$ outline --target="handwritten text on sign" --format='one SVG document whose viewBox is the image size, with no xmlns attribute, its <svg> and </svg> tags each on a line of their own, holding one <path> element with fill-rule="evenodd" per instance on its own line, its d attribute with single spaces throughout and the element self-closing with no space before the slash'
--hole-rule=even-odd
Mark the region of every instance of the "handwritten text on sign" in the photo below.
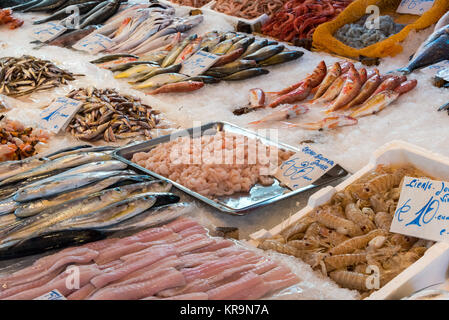
<svg viewBox="0 0 449 320">
<path fill-rule="evenodd" d="M 182 68 L 179 73 L 184 74 L 192 77 L 197 76 L 208 70 L 215 62 L 219 57 L 217 55 L 203 51 L 199 51 L 183 62 Z"/>
<path fill-rule="evenodd" d="M 403 183 L 401 194 L 390 231 L 420 238 L 438 241 L 449 241 L 449 182 L 438 181 L 408 177 L 405 177 Z"/>
<path fill-rule="evenodd" d="M 308 146 L 304 146 L 301 150 L 286 161 L 283 162 L 279 167 L 275 177 L 290 188 L 294 190 L 302 188 L 313 183 L 331 169 L 335 164 L 335 162 L 314 151 Z"/>
<path fill-rule="evenodd" d="M 434 0 L 402 0 L 397 10 L 398 13 L 406 14 L 421 15 L 425 13 L 427 11 L 433 6 L 434 2 Z"/>
<path fill-rule="evenodd" d="M 45 24 L 34 29 L 32 34 L 34 38 L 42 42 L 50 41 L 54 39 L 66 31 L 68 29 L 63 26 L 57 23 L 53 22 L 49 22 Z"/>
<path fill-rule="evenodd" d="M 35 300 L 68 300 L 56 289 L 34 299 Z"/>
<path fill-rule="evenodd" d="M 83 102 L 64 97 L 59 97 L 40 113 L 40 123 L 41 127 L 53 132 L 57 133 L 61 130 L 65 129 L 68 124 L 76 113 L 82 104 Z"/>
<path fill-rule="evenodd" d="M 107 49 L 113 45 L 113 40 L 112 40 L 108 37 L 101 34 L 92 34 L 94 35 L 89 35 L 78 42 L 73 46 L 73 48 L 78 50 L 85 51 L 91 54 L 95 54 L 102 51 Z"/>
</svg>

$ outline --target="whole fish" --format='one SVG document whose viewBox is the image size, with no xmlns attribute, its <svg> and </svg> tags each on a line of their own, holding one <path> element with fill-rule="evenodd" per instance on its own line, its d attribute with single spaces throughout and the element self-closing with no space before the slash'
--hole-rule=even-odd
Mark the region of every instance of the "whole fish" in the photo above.
<svg viewBox="0 0 449 320">
<path fill-rule="evenodd" d="M 24 10 L 23 11 L 23 12 L 43 11 L 51 10 L 55 9 L 64 4 L 68 0 L 44 0 Z"/>
<path fill-rule="evenodd" d="M 135 86 L 136 90 L 137 89 L 156 88 L 169 83 L 178 82 L 188 78 L 188 76 L 182 74 L 176 73 L 164 73 L 155 76 Z"/>
<path fill-rule="evenodd" d="M 84 38 L 96 30 L 97 26 L 89 26 L 84 29 L 82 29 L 70 31 L 50 41 L 45 43 L 45 44 L 53 46 L 66 47 L 70 47 L 75 44 L 80 40 Z"/>
<path fill-rule="evenodd" d="M 189 81 L 184 81 L 173 83 L 166 84 L 148 93 L 148 94 L 153 95 L 162 93 L 183 92 L 188 92 L 197 90 L 203 87 L 204 86 L 204 82 L 199 81 L 195 81 L 187 80 Z"/>
<path fill-rule="evenodd" d="M 228 53 L 241 48 L 242 50 L 243 48 L 243 52 L 246 51 L 246 50 L 250 44 L 252 44 L 255 40 L 255 38 L 253 37 L 244 37 L 236 42 L 230 47 L 226 53 Z"/>
<path fill-rule="evenodd" d="M 310 94 L 312 87 L 312 80 L 310 79 L 306 79 L 299 87 L 281 96 L 271 103 L 270 103 L 268 107 L 273 108 L 281 104 L 285 104 L 292 103 L 306 99 L 309 94 Z"/>
<path fill-rule="evenodd" d="M 118 225 L 114 225 L 109 227 L 99 229 L 99 230 L 111 232 L 124 231 L 134 231 L 144 229 L 162 224 L 175 219 L 179 217 L 192 212 L 196 208 L 190 203 L 182 202 L 180 203 L 170 204 L 150 209 L 140 214 L 133 218 L 127 220 L 123 222 Z"/>
<path fill-rule="evenodd" d="M 6 199 L 0 201 L 0 216 L 8 214 L 14 211 L 19 205 L 13 198 L 14 197 L 10 197 Z"/>
<path fill-rule="evenodd" d="M 190 77 L 185 80 L 190 81 L 198 81 L 202 82 L 206 84 L 213 84 L 218 83 L 221 81 L 220 79 L 209 76 L 203 75 L 197 75 L 199 76 Z"/>
<path fill-rule="evenodd" d="M 290 105 L 275 111 L 260 120 L 248 123 L 254 125 L 272 121 L 280 121 L 298 117 L 300 115 L 305 113 L 309 111 L 309 108 L 305 106 L 301 105 Z"/>
<path fill-rule="evenodd" d="M 251 108 L 260 108 L 265 106 L 265 99 L 266 101 L 265 93 L 262 89 L 258 88 L 254 88 L 249 90 L 249 103 Z"/>
<path fill-rule="evenodd" d="M 258 62 L 258 65 L 263 67 L 287 62 L 295 60 L 301 57 L 304 53 L 305 52 L 299 51 L 286 51 L 279 53 L 267 59 Z"/>
<path fill-rule="evenodd" d="M 84 3 L 75 5 L 71 5 L 57 11 L 51 15 L 43 19 L 34 21 L 33 24 L 41 24 L 49 21 L 58 20 L 68 16 L 71 12 L 75 12 L 75 10 L 81 14 L 83 14 L 87 12 L 99 3 L 96 1 L 91 1 Z"/>
<path fill-rule="evenodd" d="M 328 71 L 325 77 L 319 86 L 315 94 L 314 99 L 316 99 L 322 96 L 333 82 L 340 76 L 341 72 L 341 67 L 340 65 L 337 61 Z"/>
<path fill-rule="evenodd" d="M 265 69 L 259 68 L 249 68 L 251 69 L 247 69 L 240 71 L 234 73 L 223 77 L 223 80 L 232 81 L 243 80 L 254 77 L 267 74 L 269 73 L 269 71 Z"/>
<path fill-rule="evenodd" d="M 82 152 L 102 152 L 106 154 L 110 153 L 111 152 L 117 148 L 113 146 L 101 146 L 95 147 L 89 146 L 91 147 L 85 147 L 82 149 L 76 149 L 70 150 L 70 148 L 66 148 L 68 149 L 64 151 L 58 151 L 52 154 L 46 155 L 45 154 L 45 158 L 50 160 L 54 160 L 61 157 L 74 154 L 78 154 Z"/>
<path fill-rule="evenodd" d="M 107 160 L 111 159 L 111 155 L 105 153 L 97 152 L 86 152 L 70 155 L 65 156 L 56 159 L 52 161 L 45 162 L 45 163 L 32 169 L 15 175 L 9 178 L 5 179 L 0 182 L 0 186 L 26 179 L 51 172 L 58 170 L 65 169 L 81 165 L 89 162 Z"/>
<path fill-rule="evenodd" d="M 170 34 L 161 36 L 155 39 L 148 39 L 143 42 L 138 46 L 132 49 L 131 52 L 137 54 L 145 54 L 154 50 L 163 51 L 170 51 L 185 37 L 179 33 L 172 33 Z"/>
<path fill-rule="evenodd" d="M 49 197 L 76 189 L 101 180 L 114 176 L 129 173 L 119 170 L 115 171 L 105 171 L 81 173 L 72 175 L 67 175 L 59 178 L 44 182 L 34 186 L 21 188 L 17 192 L 14 197 L 14 201 L 23 202 Z M 129 172 L 130 176 L 133 172 Z"/>
<path fill-rule="evenodd" d="M 234 61 L 240 57 L 244 51 L 244 49 L 242 48 L 238 48 L 238 49 L 231 51 L 219 57 L 212 66 L 213 67 L 217 67 L 225 65 Z"/>
<path fill-rule="evenodd" d="M 116 13 L 120 5 L 120 1 L 118 0 L 111 0 L 113 1 L 108 1 L 108 3 L 104 6 L 99 9 L 96 9 L 98 6 L 92 9 L 93 13 L 89 15 L 89 13 L 85 14 L 87 15 L 85 19 L 83 19 L 79 27 L 80 28 L 82 29 L 89 25 L 94 24 L 99 24 L 105 21 Z"/>
<path fill-rule="evenodd" d="M 311 100 L 310 103 L 315 104 L 320 103 L 324 103 L 329 102 L 335 99 L 340 93 L 345 83 L 347 76 L 347 74 L 342 74 L 332 83 L 324 93 L 322 96 L 317 99 Z"/>
<path fill-rule="evenodd" d="M 272 45 L 270 46 L 266 46 L 249 55 L 245 56 L 245 59 L 250 60 L 255 60 L 253 61 L 259 62 L 267 59 L 283 51 L 285 46 L 281 45 Z"/>
<path fill-rule="evenodd" d="M 5 243 L 11 241 L 15 241 L 48 231 L 48 228 L 65 220 L 99 210 L 109 205 L 123 200 L 128 198 L 132 195 L 149 192 L 138 183 L 101 191 L 84 197 L 68 201 L 58 205 L 49 208 L 37 214 L 22 221 L 19 225 L 15 226 L 7 231 L 2 233 L 2 240 L 0 243 Z"/>
<path fill-rule="evenodd" d="M 151 61 L 141 61 L 140 60 L 136 61 L 128 62 L 111 67 L 108 69 L 113 72 L 124 71 L 124 73 L 128 72 L 129 76 L 131 76 L 136 73 L 139 73 L 139 71 L 145 71 L 152 67 L 155 68 L 159 67 L 155 62 Z"/>
<path fill-rule="evenodd" d="M 352 100 L 359 94 L 361 87 L 361 83 L 360 76 L 357 70 L 352 66 L 349 71 L 344 84 L 341 91 L 335 100 L 333 101 L 325 112 L 326 113 L 330 113 L 335 111 L 344 106 Z"/>
<path fill-rule="evenodd" d="M 232 62 L 225 65 L 224 66 L 216 67 L 211 68 L 204 73 L 204 74 L 214 76 L 214 75 L 218 75 L 222 77 L 226 75 L 234 74 L 235 73 L 246 69 L 253 68 L 257 67 L 257 63 L 253 60 L 239 60 Z"/>
<path fill-rule="evenodd" d="M 406 79 L 396 76 L 392 76 L 385 79 L 385 80 L 381 82 L 374 92 L 372 93 L 370 97 L 372 97 L 383 91 L 388 90 L 394 90 L 398 85 L 399 87 L 400 83 L 405 81 Z"/>
<path fill-rule="evenodd" d="M 114 78 L 118 79 L 125 78 L 134 77 L 138 77 L 142 75 L 143 73 L 147 73 L 157 69 L 159 68 L 158 66 L 151 64 L 140 64 L 126 69 L 126 70 L 115 75 Z M 110 70 L 113 71 L 115 70 Z"/>
<path fill-rule="evenodd" d="M 130 82 L 134 84 L 143 82 L 157 75 L 169 73 L 176 73 L 180 71 L 182 66 L 181 64 L 176 64 L 178 65 L 172 65 L 168 67 L 164 68 L 160 68 L 150 71 L 150 72 L 143 75 L 135 80 Z"/>
<path fill-rule="evenodd" d="M 212 48 L 211 53 L 218 55 L 224 55 L 232 46 L 234 42 L 233 43 L 233 39 L 228 39 L 219 43 L 214 47 Z"/>
<path fill-rule="evenodd" d="M 358 123 L 358 120 L 354 118 L 348 116 L 342 115 L 338 115 L 334 116 L 328 117 L 316 122 L 306 123 L 295 125 L 295 126 L 308 130 L 317 130 L 334 129 L 338 127 L 349 126 L 350 126 L 354 125 Z"/>
<path fill-rule="evenodd" d="M 40 199 L 24 203 L 20 203 L 18 207 L 15 209 L 14 213 L 18 218 L 29 217 L 35 215 L 42 211 L 58 205 L 68 201 L 74 200 L 103 190 L 114 184 L 124 181 L 136 181 L 145 179 L 152 180 L 150 177 L 142 176 L 116 175 L 97 182 L 93 183 L 72 191 L 46 199 Z M 150 182 L 141 184 L 142 187 L 148 187 L 148 184 L 152 186 L 151 192 L 168 192 L 172 186 L 167 184 L 164 185 L 156 181 L 150 181 Z M 154 189 L 153 186 L 157 186 Z"/>
<path fill-rule="evenodd" d="M 352 108 L 352 107 L 363 103 L 368 99 L 381 83 L 380 76 L 376 74 L 365 82 L 365 83 L 361 89 L 359 94 L 349 103 L 340 110 L 346 110 Z"/>
<path fill-rule="evenodd" d="M 207 37 L 202 43 L 201 46 L 201 50 L 205 50 L 209 52 L 219 43 L 224 39 L 222 36 L 218 35 L 210 37 L 204 36 Z"/>
<path fill-rule="evenodd" d="M 441 28 L 433 33 L 425 42 L 422 46 L 420 50 L 414 55 L 413 59 L 409 62 L 407 66 L 398 70 L 405 74 L 409 74 L 415 70 L 437 63 L 441 61 L 449 59 L 449 24 Z"/>
<path fill-rule="evenodd" d="M 13 12 L 19 12 L 31 7 L 41 2 L 43 0 L 34 0 L 30 1 L 13 6 L 9 9 L 13 10 Z"/>
<path fill-rule="evenodd" d="M 201 43 L 203 39 L 202 37 L 198 37 L 187 45 L 178 56 L 175 61 L 174 64 L 182 63 L 194 54 L 200 49 Z"/>
<path fill-rule="evenodd" d="M 243 58 L 253 53 L 266 46 L 267 46 L 268 42 L 268 40 L 267 39 L 263 39 L 261 40 L 257 40 L 250 44 L 242 56 Z"/>
<path fill-rule="evenodd" d="M 114 54 L 106 55 L 97 59 L 90 61 L 90 63 L 95 64 L 103 63 L 106 62 L 113 61 L 119 58 L 128 57 L 139 59 L 139 56 L 131 54 L 125 53 L 117 53 L 119 54 Z"/>
<path fill-rule="evenodd" d="M 172 49 L 163 61 L 161 65 L 162 68 L 172 65 L 176 60 L 176 59 L 179 55 L 189 43 L 193 41 L 197 38 L 196 34 L 190 36 L 184 40 L 178 45 Z"/>
<path fill-rule="evenodd" d="M 145 54 L 141 57 L 142 60 L 149 61 L 153 61 L 157 63 L 158 64 L 162 63 L 163 59 L 166 57 L 169 52 L 170 51 L 163 50 L 162 51 L 158 51 L 152 52 Z"/>
</svg>

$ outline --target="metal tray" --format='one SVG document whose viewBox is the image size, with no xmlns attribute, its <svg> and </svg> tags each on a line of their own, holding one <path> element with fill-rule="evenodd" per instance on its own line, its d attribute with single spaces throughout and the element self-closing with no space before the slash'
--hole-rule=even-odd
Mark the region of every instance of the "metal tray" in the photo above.
<svg viewBox="0 0 449 320">
<path fill-rule="evenodd" d="M 299 150 L 286 144 L 276 143 L 252 132 L 226 122 L 212 122 L 199 127 L 183 130 L 172 134 L 159 137 L 146 142 L 138 143 L 118 149 L 114 153 L 115 158 L 126 163 L 131 166 L 159 179 L 171 182 L 175 187 L 196 198 L 226 213 L 237 215 L 249 214 L 249 210 L 273 203 L 305 191 L 318 186 L 326 185 L 335 180 L 345 176 L 349 173 L 339 165 L 334 166 L 332 169 L 314 183 L 302 188 L 293 191 L 285 187 L 280 186 L 279 181 L 275 179 L 275 182 L 270 186 L 263 186 L 259 184 L 254 185 L 248 193 L 237 193 L 230 196 L 223 196 L 213 200 L 189 189 L 178 183 L 140 166 L 130 160 L 135 153 L 140 152 L 147 152 L 158 145 L 164 143 L 169 142 L 172 135 L 186 135 L 193 136 L 193 134 L 210 135 L 223 131 L 241 135 L 258 140 L 267 145 L 272 145 L 284 150 L 289 150 L 297 153 Z"/>
</svg>

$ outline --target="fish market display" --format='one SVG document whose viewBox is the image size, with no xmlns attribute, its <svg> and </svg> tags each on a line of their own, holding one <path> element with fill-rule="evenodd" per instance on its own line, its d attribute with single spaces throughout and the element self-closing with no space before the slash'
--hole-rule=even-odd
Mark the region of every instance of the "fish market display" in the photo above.
<svg viewBox="0 0 449 320">
<path fill-rule="evenodd" d="M 243 136 L 222 132 L 211 135 L 206 135 L 196 138 L 184 137 L 159 145 L 147 152 L 138 152 L 133 155 L 132 161 L 145 168 L 163 176 L 205 196 L 210 197 L 228 195 L 240 192 L 248 192 L 257 183 L 264 185 L 271 185 L 274 181 L 271 176 L 281 162 L 287 160 L 293 152 L 287 152 Z M 257 151 L 258 159 L 254 159 Z"/>
<path fill-rule="evenodd" d="M 284 265 L 253 250 L 249 250 L 235 242 L 221 238 L 208 236 L 208 231 L 194 220 L 187 218 L 179 218 L 160 227 L 150 228 L 124 238 L 111 238 L 63 250 L 35 261 L 31 266 L 0 278 L 1 287 L 0 298 L 10 300 L 22 300 L 33 299 L 52 290 L 56 289 L 70 300 L 134 300 L 139 299 L 152 300 L 156 299 L 175 300 L 183 299 L 210 300 L 252 300 L 270 296 L 285 288 L 291 287 L 299 283 L 299 278 Z M 69 266 L 78 266 L 80 274 L 80 285 L 78 289 L 70 288 L 65 284 L 69 273 L 64 270 Z"/>
<path fill-rule="evenodd" d="M 34 155 L 36 152 L 35 146 L 39 143 L 46 143 L 48 138 L 49 138 L 47 133 L 41 130 L 35 130 L 30 127 L 27 128 L 19 122 L 3 119 L 0 118 L 0 162 L 2 161 L 21 160 Z"/>
<path fill-rule="evenodd" d="M 415 70 L 437 63 L 441 61 L 449 59 L 449 23 L 431 34 L 421 46 L 410 61 L 406 67 L 398 69 L 405 74 L 409 74 Z"/>
<path fill-rule="evenodd" d="M 212 0 L 169 0 L 173 3 L 185 6 L 189 6 L 197 8 L 199 8 L 205 5 L 211 1 Z"/>
<path fill-rule="evenodd" d="M 125 163 L 112 159 L 110 151 L 103 151 L 103 147 L 91 148 L 87 147 L 71 150 L 63 150 L 50 160 L 48 155 L 41 160 L 36 158 L 37 166 L 29 165 L 33 160 L 26 162 L 6 162 L 0 166 L 0 217 L 0 258 L 5 259 L 38 252 L 62 246 L 60 242 L 72 244 L 79 239 L 88 240 L 82 236 L 106 237 L 110 228 L 115 231 L 136 229 L 140 227 L 147 227 L 186 211 L 188 205 L 169 206 L 179 201 L 179 197 L 170 193 L 171 184 L 128 170 Z M 11 169 L 15 167 L 17 171 L 11 174 Z"/>
<path fill-rule="evenodd" d="M 194 91 L 203 87 L 203 83 L 215 83 L 222 80 L 229 81 L 242 80 L 269 73 L 264 67 L 274 65 L 298 59 L 304 54 L 300 51 L 287 51 L 284 46 L 272 41 L 260 40 L 252 36 L 241 33 L 212 31 L 200 36 L 193 34 L 181 41 L 179 34 L 177 44 L 171 44 L 166 48 L 158 48 L 137 58 L 131 54 L 114 54 L 97 59 L 91 62 L 117 73 L 115 77 L 121 79 L 127 79 L 137 89 L 152 90 L 147 92 L 151 94 Z M 214 64 L 198 76 L 189 77 L 180 73 L 184 62 L 201 49 L 219 56 Z"/>
<path fill-rule="evenodd" d="M 335 194 L 329 203 L 319 206 L 306 216 L 274 238 L 265 240 L 258 247 L 268 250 L 273 250 L 300 258 L 329 277 L 342 287 L 359 290 L 364 298 L 369 295 L 376 289 L 370 289 L 366 286 L 368 274 L 367 265 L 377 266 L 380 271 L 380 287 L 382 287 L 413 263 L 422 257 L 432 242 L 389 232 L 391 224 L 399 198 L 401 182 L 404 176 L 425 177 L 424 173 L 410 166 L 396 167 L 379 165 L 376 169 L 367 173 L 344 190 Z"/>
<path fill-rule="evenodd" d="M 12 15 L 12 11 L 9 9 L 0 9 L 0 26 L 4 25 L 8 26 L 9 29 L 15 29 L 23 25 L 24 21 L 20 19 L 16 18 Z"/>
<path fill-rule="evenodd" d="M 15 97 L 30 94 L 36 91 L 46 90 L 66 84 L 70 81 L 75 80 L 75 75 L 59 68 L 51 62 L 47 60 L 42 60 L 31 56 L 25 55 L 19 58 L 11 57 L 6 57 L 0 58 L 0 79 L 1 83 L 0 88 L 0 93 L 6 95 Z"/>
<path fill-rule="evenodd" d="M 388 15 L 379 16 L 379 28 L 368 28 L 365 26 L 368 15 L 366 15 L 355 23 L 347 24 L 336 31 L 335 38 L 347 45 L 354 48 L 360 49 L 381 41 L 401 31 L 405 26 L 401 24 L 396 24 L 392 18 Z"/>
<path fill-rule="evenodd" d="M 160 112 L 147 105 L 142 103 L 140 99 L 132 96 L 119 94 L 115 89 L 106 89 L 86 88 L 84 89 L 76 89 L 70 92 L 66 97 L 83 102 L 78 112 L 68 126 L 66 130 L 79 139 L 89 141 L 93 141 L 101 139 L 107 142 L 115 142 L 119 140 L 131 139 L 135 140 L 140 139 L 152 139 L 155 129 L 168 129 L 168 123 L 162 123 L 160 116 Z"/>
<path fill-rule="evenodd" d="M 246 19 L 253 19 L 258 17 L 264 14 L 271 16 L 281 8 L 284 4 L 286 0 L 265 0 L 255 1 L 245 0 L 241 1 L 235 0 L 216 0 L 213 9 L 220 12 L 230 15 Z"/>
<path fill-rule="evenodd" d="M 282 9 L 278 11 L 262 26 L 262 33 L 284 41 L 290 41 L 307 39 L 311 39 L 316 27 L 321 24 L 332 20 L 350 4 L 353 0 L 289 0 L 283 5 Z"/>
<path fill-rule="evenodd" d="M 299 127 L 309 130 L 333 129 L 338 127 L 354 125 L 358 123 L 358 118 L 378 113 L 396 100 L 400 95 L 408 92 L 416 87 L 417 80 L 409 80 L 404 76 L 399 76 L 391 74 L 381 75 L 377 69 L 368 71 L 364 68 L 357 70 L 351 62 L 336 63 L 328 69 L 324 61 L 321 61 L 312 73 L 302 80 L 278 92 L 265 92 L 259 88 L 250 89 L 250 102 L 248 106 L 234 110 L 234 114 L 239 115 L 263 108 L 277 108 L 272 113 L 258 121 L 251 122 L 251 124 L 259 124 L 274 121 L 281 121 L 297 117 L 308 112 L 312 108 L 325 107 L 321 113 L 328 116 L 318 121 L 297 124 L 285 123 L 292 127 Z M 302 102 L 308 98 L 314 92 L 314 98 L 306 102 Z M 300 102 L 302 103 L 298 105 L 293 104 Z"/>
</svg>

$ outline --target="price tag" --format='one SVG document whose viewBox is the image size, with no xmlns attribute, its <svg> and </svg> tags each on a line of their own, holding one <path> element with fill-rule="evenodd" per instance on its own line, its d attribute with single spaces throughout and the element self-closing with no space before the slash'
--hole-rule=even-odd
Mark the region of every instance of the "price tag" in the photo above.
<svg viewBox="0 0 449 320">
<path fill-rule="evenodd" d="M 400 197 L 391 227 L 389 231 L 393 232 L 425 239 L 437 241 L 449 242 L 449 182 L 438 181 L 418 178 L 405 177 L 403 183 Z"/>
<path fill-rule="evenodd" d="M 449 68 L 449 60 L 445 60 L 422 69 L 420 70 L 425 73 L 433 76 L 434 75 L 441 70 Z"/>
<path fill-rule="evenodd" d="M 89 35 L 86 37 L 82 39 L 73 46 L 71 47 L 74 49 L 85 51 L 91 54 L 95 54 L 99 52 L 103 51 L 109 48 L 113 45 L 113 40 L 112 40 L 108 37 L 101 34 L 92 34 L 94 35 Z"/>
<path fill-rule="evenodd" d="M 208 70 L 215 62 L 219 57 L 217 55 L 203 51 L 199 51 L 193 55 L 185 61 L 183 63 L 180 73 L 191 77 L 199 75 Z"/>
<path fill-rule="evenodd" d="M 327 158 L 321 154 L 314 151 L 308 146 L 304 146 L 301 150 L 279 166 L 275 176 L 279 180 L 293 190 L 299 189 L 307 186 L 313 183 L 331 169 L 335 165 L 334 161 Z"/>
<path fill-rule="evenodd" d="M 35 300 L 68 300 L 56 289 L 34 299 Z"/>
<path fill-rule="evenodd" d="M 402 0 L 397 10 L 398 13 L 407 14 L 418 15 L 422 15 L 432 7 L 434 3 L 434 0 Z"/>
<path fill-rule="evenodd" d="M 74 100 L 69 98 L 63 97 L 59 97 L 40 113 L 40 126 L 50 131 L 57 133 L 61 130 L 64 130 L 83 103 L 82 101 Z"/>
<path fill-rule="evenodd" d="M 33 32 L 32 36 L 36 39 L 42 42 L 50 41 L 54 39 L 65 32 L 67 28 L 57 23 L 53 22 L 49 22 L 45 24 L 33 29 Z"/>
</svg>

